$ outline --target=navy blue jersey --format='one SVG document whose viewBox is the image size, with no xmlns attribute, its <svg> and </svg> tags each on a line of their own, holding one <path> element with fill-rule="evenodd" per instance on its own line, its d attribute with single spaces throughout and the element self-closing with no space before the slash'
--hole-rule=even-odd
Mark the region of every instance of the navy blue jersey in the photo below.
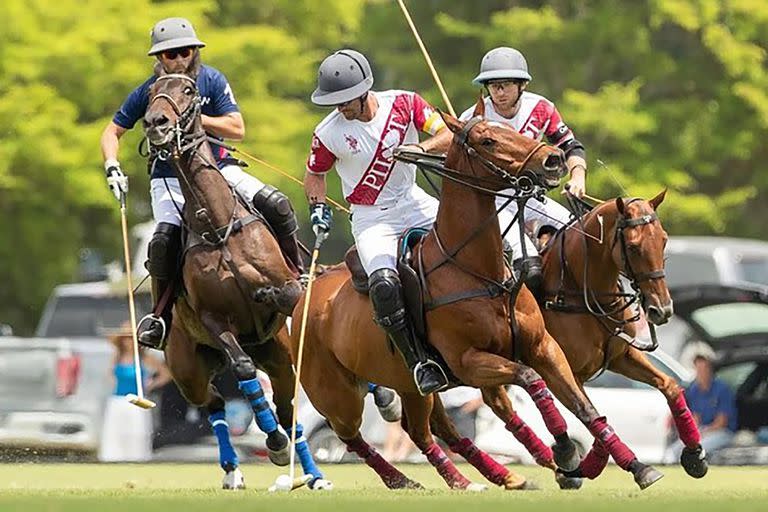
<svg viewBox="0 0 768 512">
<path fill-rule="evenodd" d="M 201 108 L 202 114 L 216 117 L 239 111 L 233 92 L 224 75 L 214 68 L 202 64 L 197 80 L 197 85 L 201 99 Z M 152 76 L 131 92 L 113 118 L 114 123 L 126 129 L 132 129 L 135 123 L 143 118 L 148 107 L 150 87 L 158 77 Z M 177 177 L 168 163 L 158 160 L 150 178 L 171 177 Z M 214 157 L 221 168 L 223 159 L 229 156 L 228 152 L 220 147 L 212 146 Z"/>
</svg>

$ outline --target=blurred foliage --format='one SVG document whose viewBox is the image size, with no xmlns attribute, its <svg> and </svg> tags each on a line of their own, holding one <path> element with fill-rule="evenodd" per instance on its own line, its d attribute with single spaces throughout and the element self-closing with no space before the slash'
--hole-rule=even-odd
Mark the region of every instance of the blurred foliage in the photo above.
<svg viewBox="0 0 768 512">
<path fill-rule="evenodd" d="M 113 0 L 7 0 L 0 21 L 0 305 L 0 319 L 22 333 L 30 332 L 53 285 L 76 280 L 80 247 L 99 248 L 109 259 L 121 258 L 118 209 L 105 184 L 98 142 L 101 131 L 127 94 L 151 72 L 152 59 L 146 57 L 149 30 L 156 20 L 172 15 L 189 17 L 207 46 L 202 59 L 227 74 L 246 120 L 247 134 L 242 147 L 301 178 L 311 130 L 326 112 L 308 103 L 318 64 L 327 53 L 347 45 L 367 53 L 373 65 L 377 89 L 400 88 L 418 90 L 437 105 L 445 108 L 395 0 L 191 0 L 187 1 Z M 763 0 L 553 0 L 548 2 L 500 0 L 409 0 L 409 8 L 458 112 L 476 100 L 479 90 L 470 84 L 484 52 L 497 45 L 515 46 L 526 54 L 534 78 L 529 89 L 551 98 L 587 149 L 590 163 L 589 192 L 596 196 L 652 195 L 665 186 L 671 191 L 661 213 L 670 234 L 721 234 L 768 238 L 762 219 L 767 218 L 768 161 L 768 74 L 765 55 L 768 38 L 768 4 Z M 130 223 L 150 219 L 147 168 L 135 149 L 142 135 L 134 129 L 121 140 L 121 161 L 131 180 Z M 291 195 L 302 221 L 307 212 L 300 186 L 253 163 L 248 170 Z M 337 213 L 335 235 L 324 248 L 324 261 L 338 261 L 350 239 L 346 220 Z M 338 179 L 331 180 L 330 192 L 339 199 Z M 303 239 L 312 238 L 304 222 Z"/>
</svg>

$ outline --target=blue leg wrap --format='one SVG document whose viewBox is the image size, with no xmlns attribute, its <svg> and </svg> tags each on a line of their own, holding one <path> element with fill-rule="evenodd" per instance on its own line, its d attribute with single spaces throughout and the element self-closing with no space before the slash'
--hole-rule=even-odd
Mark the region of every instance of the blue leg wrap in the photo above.
<svg viewBox="0 0 768 512">
<path fill-rule="evenodd" d="M 222 410 L 209 415 L 209 421 L 211 425 L 218 442 L 220 466 L 227 472 L 235 468 L 239 465 L 239 459 L 231 443 L 228 424 L 225 418 L 225 412 Z"/>
<path fill-rule="evenodd" d="M 257 378 L 238 382 L 239 387 L 251 404 L 256 420 L 257 424 L 262 431 L 268 434 L 277 430 L 278 425 L 276 417 L 265 397 L 263 391 Z"/>
<path fill-rule="evenodd" d="M 368 391 L 369 393 L 373 393 L 378 386 L 377 384 L 371 383 L 369 381 L 368 386 Z"/>
<path fill-rule="evenodd" d="M 303 434 L 303 426 L 297 423 L 296 428 L 296 453 L 303 468 L 304 474 L 311 474 L 313 477 L 313 481 L 323 477 L 322 473 L 318 468 L 315 463 L 306 440 Z M 287 431 L 288 436 L 291 436 L 290 427 Z"/>
</svg>

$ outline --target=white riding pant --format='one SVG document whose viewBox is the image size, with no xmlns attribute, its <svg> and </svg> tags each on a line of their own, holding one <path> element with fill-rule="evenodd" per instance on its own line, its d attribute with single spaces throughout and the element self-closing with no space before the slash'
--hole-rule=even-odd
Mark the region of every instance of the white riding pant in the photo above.
<svg viewBox="0 0 768 512">
<path fill-rule="evenodd" d="M 362 265 L 369 276 L 375 271 L 384 268 L 396 270 L 398 238 L 408 229 L 414 227 L 429 229 L 433 224 L 437 216 L 439 202 L 415 184 L 412 189 L 393 204 L 385 206 L 352 205 L 352 232 Z"/>
<path fill-rule="evenodd" d="M 153 216 L 156 223 L 163 222 L 181 226 L 181 212 L 185 203 L 178 178 L 153 178 L 150 183 Z M 246 201 L 252 201 L 254 196 L 265 186 L 263 182 L 245 172 L 241 167 L 234 165 L 228 165 L 219 170 L 230 185 L 234 187 L 237 193 Z"/>
<path fill-rule="evenodd" d="M 526 204 L 524 219 L 527 222 L 531 220 L 539 221 L 542 225 L 551 226 L 558 230 L 571 220 L 571 212 L 562 205 L 548 197 L 544 197 L 544 203 L 540 202 L 536 199 L 529 200 Z M 519 210 L 515 201 L 511 201 L 498 215 L 502 233 L 509 227 L 507 232 L 504 238 L 511 247 L 513 254 L 513 260 L 522 257 L 522 243 L 525 243 L 527 256 L 538 254 L 536 248 L 527 235 L 521 242 L 520 233 L 517 221 L 509 228 L 510 224 Z M 503 197 L 497 197 L 496 202 L 497 208 L 501 208 L 508 200 Z M 515 190 L 505 191 L 512 194 Z"/>
</svg>

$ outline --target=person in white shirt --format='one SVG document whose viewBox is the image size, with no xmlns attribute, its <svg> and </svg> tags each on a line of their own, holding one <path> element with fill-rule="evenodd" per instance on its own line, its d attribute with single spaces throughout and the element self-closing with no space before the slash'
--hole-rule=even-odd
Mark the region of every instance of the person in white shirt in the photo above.
<svg viewBox="0 0 768 512">
<path fill-rule="evenodd" d="M 585 148 L 574 136 L 570 128 L 566 125 L 554 104 L 546 98 L 526 90 L 531 77 L 525 57 L 516 48 L 498 47 L 486 53 L 481 62 L 479 74 L 473 80 L 473 84 L 483 86 L 487 94 L 484 100 L 486 119 L 506 124 L 522 134 L 539 140 L 545 137 L 549 143 L 563 150 L 570 175 L 567 192 L 581 198 L 585 194 L 586 162 Z M 526 237 L 521 241 L 519 230 L 515 224 L 506 231 L 505 240 L 510 247 L 515 268 L 521 272 L 525 269 L 526 285 L 536 295 L 542 285 L 541 260 L 533 243 Z M 526 204 L 525 219 L 535 221 L 540 226 L 536 235 L 555 231 L 569 222 L 571 218 L 570 211 L 555 201 L 545 197 L 543 203 L 533 199 Z M 512 201 L 498 214 L 502 231 L 507 229 L 517 213 L 517 202 Z M 460 118 L 465 121 L 473 117 L 474 105 L 462 113 Z M 497 207 L 501 208 L 508 200 L 500 196 L 497 200 Z M 522 243 L 525 243 L 527 258 L 522 260 Z"/>
<path fill-rule="evenodd" d="M 418 357 L 414 348 L 415 342 L 405 309 L 401 282 L 396 270 L 397 240 L 403 232 L 412 227 L 430 228 L 437 217 L 438 201 L 415 184 L 416 168 L 412 165 L 394 160 L 394 150 L 403 145 L 418 145 L 418 131 L 433 135 L 446 127 L 439 114 L 417 93 L 401 90 L 371 91 L 374 79 L 368 59 L 357 51 L 345 49 L 336 52 L 325 59 L 319 67 L 318 86 L 311 96 L 313 104 L 335 108 L 316 128 L 313 135 L 304 183 L 311 212 L 311 221 L 316 232 L 329 230 L 331 226 L 331 210 L 326 204 L 326 175 L 334 166 L 341 179 L 344 196 L 351 205 L 352 231 L 361 262 L 369 278 L 369 292 L 377 323 L 385 330 L 399 350 L 412 373 L 419 391 L 425 395 L 439 390 L 447 385 L 447 379 L 438 365 L 430 359 Z"/>
</svg>

